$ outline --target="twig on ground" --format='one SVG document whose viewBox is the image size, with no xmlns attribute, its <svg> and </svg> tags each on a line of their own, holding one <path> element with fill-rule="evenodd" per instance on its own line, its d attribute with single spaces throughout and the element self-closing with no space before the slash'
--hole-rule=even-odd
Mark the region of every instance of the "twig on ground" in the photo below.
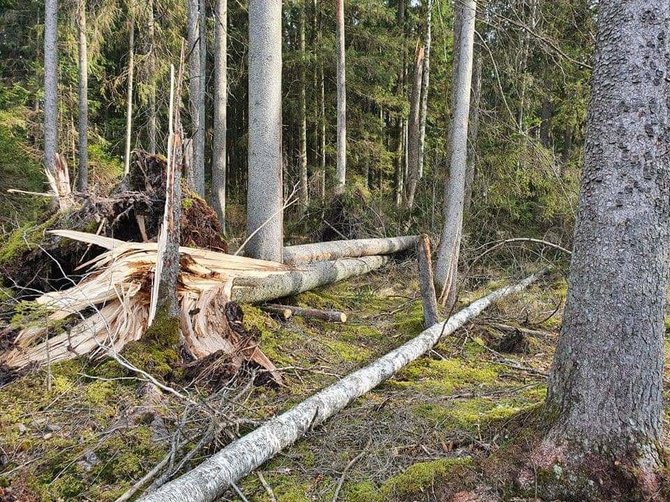
<svg viewBox="0 0 670 502">
<path fill-rule="evenodd" d="M 345 479 L 348 471 L 352 466 L 366 454 L 371 443 L 373 439 L 369 439 L 366 445 L 361 452 L 352 459 L 350 461 L 345 467 L 338 482 L 337 486 L 335 490 L 333 498 L 333 502 L 336 502 Z"/>
</svg>

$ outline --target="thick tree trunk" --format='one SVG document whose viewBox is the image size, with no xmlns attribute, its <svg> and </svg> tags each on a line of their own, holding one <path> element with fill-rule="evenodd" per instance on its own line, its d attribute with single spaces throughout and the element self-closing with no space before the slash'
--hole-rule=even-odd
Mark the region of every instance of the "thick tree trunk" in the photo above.
<svg viewBox="0 0 670 502">
<path fill-rule="evenodd" d="M 129 48 L 128 71 L 127 97 L 126 108 L 126 136 L 124 162 L 124 174 L 127 175 L 130 170 L 130 161 L 132 140 L 133 106 L 134 68 L 135 38 L 135 25 L 134 16 L 132 13 L 129 23 Z"/>
<path fill-rule="evenodd" d="M 423 178 L 426 130 L 428 107 L 428 100 L 430 76 L 430 58 L 432 39 L 432 16 L 433 0 L 428 0 L 427 4 L 426 21 L 426 30 L 424 42 L 425 48 L 425 52 L 422 83 L 421 89 L 420 136 L 420 142 L 418 162 L 419 180 Z"/>
<path fill-rule="evenodd" d="M 204 69 L 202 65 L 202 52 L 203 44 L 201 40 L 204 36 L 200 11 L 201 4 L 199 0 L 188 0 L 188 46 L 189 80 L 189 95 L 191 126 L 191 140 L 192 156 L 187 174 L 187 179 L 192 189 L 200 195 L 204 197 L 204 83 Z"/>
<path fill-rule="evenodd" d="M 284 247 L 284 264 L 296 266 L 317 261 L 342 259 L 376 255 L 385 255 L 408 250 L 417 244 L 417 236 L 401 236 L 399 237 L 333 241 Z"/>
<path fill-rule="evenodd" d="M 344 0 L 336 0 L 337 50 L 337 145 L 336 182 L 336 190 L 341 193 L 344 189 L 346 180 L 347 140 L 346 117 L 346 89 L 345 66 L 345 35 L 344 12 Z"/>
<path fill-rule="evenodd" d="M 470 109 L 468 133 L 468 148 L 464 208 L 464 213 L 468 213 L 470 208 L 476 167 L 476 146 L 478 134 L 480 110 L 482 75 L 482 59 L 480 54 L 475 54 L 472 82 L 472 100 Z"/>
<path fill-rule="evenodd" d="M 419 167 L 421 124 L 421 94 L 424 63 L 424 47 L 418 47 L 416 52 L 414 66 L 414 78 L 410 100 L 410 114 L 408 124 L 408 143 L 407 147 L 408 155 L 408 181 L 406 203 L 407 210 L 413 209 L 415 194 L 420 176 Z"/>
<path fill-rule="evenodd" d="M 548 403 L 559 414 L 549 438 L 559 441 L 576 441 L 593 453 L 602 445 L 609 453 L 635 446 L 655 447 L 661 436 L 664 315 L 668 282 L 668 248 L 670 170 L 664 143 L 670 126 L 667 104 L 669 40 L 666 35 L 669 6 L 667 0 L 631 0 L 623 3 L 610 0 L 600 2 L 598 37 L 587 132 L 585 162 L 565 313 L 550 381 Z"/>
<path fill-rule="evenodd" d="M 275 276 L 258 279 L 242 279 L 236 280 L 232 295 L 232 299 L 239 302 L 254 303 L 267 301 L 295 295 L 322 286 L 367 273 L 380 268 L 391 260 L 388 256 L 364 256 L 362 257 L 316 262 L 301 266 L 299 270 Z"/>
<path fill-rule="evenodd" d="M 417 255 L 420 288 L 422 299 L 424 318 L 424 326 L 428 328 L 439 321 L 439 313 L 432 269 L 432 253 L 431 249 L 430 238 L 424 234 L 419 237 Z"/>
<path fill-rule="evenodd" d="M 292 444 L 315 426 L 319 425 L 342 409 L 392 376 L 401 369 L 427 352 L 444 336 L 450 335 L 495 302 L 509 295 L 522 290 L 537 279 L 534 275 L 515 285 L 502 288 L 475 302 L 454 315 L 447 321 L 433 326 L 408 342 L 377 360 L 324 389 L 281 415 L 274 418 L 242 438 L 232 443 L 188 473 L 139 499 L 145 502 L 202 502 L 215 500 L 232 484 L 251 472 L 286 447 Z"/>
<path fill-rule="evenodd" d="M 224 233 L 226 232 L 225 222 L 226 214 L 226 162 L 227 148 L 226 144 L 227 124 L 227 0 L 217 0 L 215 15 L 215 49 L 214 118 L 212 168 L 212 196 L 213 206 L 216 211 Z"/>
<path fill-rule="evenodd" d="M 282 262 L 283 232 L 282 130 L 282 0 L 251 0 L 249 4 L 249 168 L 247 198 L 247 234 L 255 233 L 247 245 L 247 254 L 253 258 Z"/>
<path fill-rule="evenodd" d="M 58 119 L 58 57 L 57 44 L 58 0 L 45 0 L 44 53 L 44 147 L 44 163 L 46 171 L 54 175 L 56 170 L 58 143 L 57 125 Z"/>
<path fill-rule="evenodd" d="M 299 16 L 299 39 L 301 60 L 300 63 L 300 101 L 299 105 L 300 113 L 299 123 L 300 121 L 299 158 L 300 169 L 299 184 L 299 209 L 302 214 L 305 211 L 309 201 L 308 180 L 307 143 L 307 115 L 306 92 L 306 76 L 305 67 L 307 63 L 306 54 L 306 22 L 305 1 L 302 0 L 299 7 L 300 11 Z"/>
<path fill-rule="evenodd" d="M 463 0 L 462 5 L 460 28 L 458 36 L 459 44 L 458 70 L 454 84 L 455 88 L 449 150 L 451 155 L 448 177 L 445 187 L 443 212 L 444 220 L 441 240 L 438 250 L 435 276 L 437 289 L 444 304 L 449 303 L 449 309 L 455 299 L 457 271 L 462 228 L 467 156 L 468 123 L 471 93 L 471 83 L 473 60 L 473 51 L 476 5 L 476 0 Z"/>
<path fill-rule="evenodd" d="M 79 161 L 76 186 L 78 191 L 83 192 L 87 191 L 88 185 L 88 144 L 87 140 L 88 122 L 88 65 L 87 46 L 86 23 L 86 0 L 79 0 L 78 5 L 79 67 L 79 106 L 78 129 L 79 142 L 78 145 L 78 159 Z"/>
</svg>

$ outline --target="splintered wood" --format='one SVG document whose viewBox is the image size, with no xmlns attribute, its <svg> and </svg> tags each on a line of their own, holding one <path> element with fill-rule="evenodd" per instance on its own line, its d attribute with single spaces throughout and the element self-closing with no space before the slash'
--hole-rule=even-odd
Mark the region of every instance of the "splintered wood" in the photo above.
<svg viewBox="0 0 670 502">
<path fill-rule="evenodd" d="M 103 247 L 108 250 L 80 267 L 89 267 L 89 272 L 81 282 L 66 290 L 46 293 L 35 301 L 45 310 L 44 321 L 22 330 L 15 339 L 13 348 L 0 356 L 0 365 L 19 370 L 29 365 L 51 363 L 85 354 L 104 355 L 120 351 L 126 343 L 140 339 L 147 327 L 151 288 L 157 259 L 157 244 L 128 242 L 102 236 L 75 231 L 57 230 L 52 234 Z M 195 248 L 179 247 L 181 267 L 177 294 L 180 308 L 180 323 L 185 347 L 196 360 L 221 351 L 231 356 L 234 363 L 240 364 L 244 361 L 253 361 L 274 374 L 275 367 L 243 330 L 230 324 L 235 321 L 228 318 L 226 304 L 230 301 L 233 281 L 238 278 L 257 279 L 288 272 L 289 268 L 280 264 Z M 58 326 L 62 333 L 48 337 Z"/>
</svg>

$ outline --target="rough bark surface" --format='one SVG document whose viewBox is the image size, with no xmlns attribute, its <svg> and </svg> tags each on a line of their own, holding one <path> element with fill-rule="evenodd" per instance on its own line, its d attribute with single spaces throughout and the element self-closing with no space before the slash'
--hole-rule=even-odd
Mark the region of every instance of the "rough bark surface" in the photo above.
<svg viewBox="0 0 670 502">
<path fill-rule="evenodd" d="M 436 324 L 408 342 L 365 367 L 353 373 L 311 397 L 228 446 L 188 473 L 140 499 L 145 502 L 197 502 L 214 500 L 224 492 L 227 487 L 255 469 L 316 426 L 328 419 L 356 399 L 389 378 L 399 370 L 425 353 L 437 343 L 441 337 L 452 333 L 493 303 L 508 295 L 520 291 L 537 279 L 536 274 L 513 286 L 504 287 L 477 301 L 457 313 L 444 323 Z"/>
<path fill-rule="evenodd" d="M 462 228 L 465 190 L 469 110 L 470 106 L 476 4 L 476 0 L 463 0 L 461 8 L 461 20 L 459 24 L 459 33 L 455 37 L 459 42 L 458 70 L 454 84 L 454 109 L 451 124 L 449 149 L 451 156 L 448 177 L 445 186 L 443 211 L 444 219 L 441 240 L 437 254 L 437 262 L 435 274 L 436 285 L 443 302 L 453 303 L 455 299 L 455 289 Z"/>
<path fill-rule="evenodd" d="M 430 77 L 430 58 L 432 39 L 432 18 L 433 0 L 428 0 L 426 16 L 426 30 L 424 42 L 425 48 L 425 52 L 421 93 L 420 143 L 418 165 L 419 175 L 419 179 L 423 178 L 424 166 L 425 143 L 428 106 L 428 100 Z"/>
<path fill-rule="evenodd" d="M 299 153 L 300 175 L 299 183 L 300 211 L 303 214 L 309 202 L 308 177 L 307 146 L 307 115 L 306 92 L 306 76 L 305 67 L 307 63 L 306 56 L 306 21 L 305 4 L 303 1 L 300 6 L 299 22 L 300 42 L 300 53 L 301 57 L 300 68 L 300 132 Z"/>
<path fill-rule="evenodd" d="M 232 294 L 232 299 L 238 302 L 257 303 L 295 295 L 322 286 L 367 273 L 380 268 L 391 260 L 386 256 L 367 256 L 365 257 L 311 263 L 298 270 L 275 276 L 258 279 L 240 279 L 236 281 Z"/>
<path fill-rule="evenodd" d="M 191 188 L 202 197 L 204 193 L 204 69 L 202 65 L 202 50 L 204 45 L 201 41 L 201 37 L 205 33 L 201 27 L 202 23 L 200 14 L 201 4 L 200 0 L 188 0 L 188 49 L 187 53 L 189 70 L 189 96 L 191 127 L 191 139 L 192 157 L 187 174 L 187 179 Z"/>
<path fill-rule="evenodd" d="M 336 17 L 337 31 L 337 154 L 336 173 L 337 183 L 336 187 L 338 191 L 343 191 L 346 180 L 347 131 L 346 126 L 346 92 L 345 61 L 345 37 L 344 14 L 344 0 L 336 0 L 337 13 Z"/>
<path fill-rule="evenodd" d="M 45 169 L 53 175 L 55 172 L 57 159 L 56 158 L 58 145 L 57 138 L 58 104 L 58 83 L 57 79 L 58 65 L 57 34 L 58 0 L 45 0 L 44 48 L 44 157 Z"/>
<path fill-rule="evenodd" d="M 250 0 L 249 5 L 249 154 L 247 202 L 247 231 L 249 235 L 256 232 L 247 244 L 246 252 L 251 257 L 278 262 L 282 262 L 283 236 L 282 132 L 282 0 Z"/>
<path fill-rule="evenodd" d="M 612 448 L 624 447 L 630 440 L 657 441 L 661 436 L 664 312 L 668 282 L 668 252 L 670 213 L 670 171 L 666 146 L 670 130 L 668 118 L 668 69 L 670 6 L 669 0 L 630 0 L 623 2 L 609 0 L 600 2 L 598 38 L 585 152 L 585 161 L 564 319 L 550 380 L 548 403 L 558 411 L 558 422 L 554 425 L 551 436 L 557 439 L 577 440 L 592 447 L 600 443 Z"/>
<path fill-rule="evenodd" d="M 430 238 L 426 235 L 420 235 L 418 243 L 418 264 L 420 288 L 423 303 L 424 321 L 424 326 L 427 328 L 438 322 L 439 318 L 438 311 L 438 307 L 432 269 L 432 256 Z"/>
<path fill-rule="evenodd" d="M 130 173 L 130 163 L 132 136 L 133 93 L 134 79 L 134 64 L 135 42 L 135 24 L 134 15 L 131 14 L 129 25 L 129 45 L 128 68 L 128 78 L 126 104 L 126 137 L 125 144 L 124 167 L 124 175 Z"/>
<path fill-rule="evenodd" d="M 466 177 L 464 208 L 464 212 L 468 213 L 471 204 L 476 165 L 476 144 L 478 136 L 481 94 L 482 66 L 482 59 L 480 54 L 476 54 L 475 56 L 472 80 L 472 99 L 470 111 L 468 134 L 468 147 Z"/>
<path fill-rule="evenodd" d="M 227 0 L 217 0 L 215 15 L 215 49 L 214 116 L 212 167 L 212 205 L 216 211 L 223 230 L 225 234 L 226 201 L 226 186 L 227 150 L 226 143 L 227 121 L 226 113 L 227 109 Z"/>
<path fill-rule="evenodd" d="M 296 266 L 317 261 L 333 260 L 343 258 L 351 258 L 376 255 L 385 255 L 407 250 L 414 246 L 417 242 L 417 236 L 402 236 L 398 237 L 370 239 L 342 240 L 284 247 L 284 264 Z"/>
<path fill-rule="evenodd" d="M 87 141 L 88 121 L 88 65 L 87 46 L 86 23 L 86 0 L 79 0 L 78 9 L 79 60 L 79 102 L 78 135 L 79 139 L 78 148 L 78 166 L 76 186 L 77 190 L 83 192 L 87 190 L 88 182 L 88 145 Z"/>
<path fill-rule="evenodd" d="M 407 147 L 408 155 L 408 182 L 406 202 L 407 209 L 411 210 L 414 204 L 415 195 L 420 175 L 420 169 L 419 162 L 421 143 L 421 92 L 422 86 L 425 51 L 423 47 L 418 47 L 415 55 L 414 72 L 414 78 L 410 100 L 410 114 L 408 124 L 408 143 Z"/>
</svg>

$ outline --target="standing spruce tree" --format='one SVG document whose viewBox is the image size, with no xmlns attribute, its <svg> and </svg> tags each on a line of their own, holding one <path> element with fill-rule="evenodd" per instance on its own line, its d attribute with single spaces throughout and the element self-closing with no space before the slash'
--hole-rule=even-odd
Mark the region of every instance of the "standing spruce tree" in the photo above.
<svg viewBox="0 0 670 502">
<path fill-rule="evenodd" d="M 56 169 L 58 142 L 57 128 L 58 116 L 58 52 L 57 48 L 58 6 L 58 0 L 45 0 L 44 52 L 44 159 L 45 169 L 53 174 Z"/>
<path fill-rule="evenodd" d="M 444 221 L 440 245 L 438 249 L 435 279 L 443 303 L 451 307 L 455 301 L 457 272 L 462 230 L 467 157 L 468 124 L 470 103 L 476 6 L 476 0 L 463 0 L 460 10 L 460 19 L 456 22 L 455 39 L 458 43 L 458 56 L 453 59 L 457 68 L 453 91 L 454 100 L 451 124 L 449 149 L 451 157 L 448 175 L 445 187 L 443 213 Z"/>
<path fill-rule="evenodd" d="M 248 105 L 249 126 L 248 143 L 247 233 L 250 237 L 246 253 L 251 257 L 273 261 L 282 262 L 283 238 L 283 175 L 282 146 L 282 0 L 249 0 L 249 90 Z"/>
<path fill-rule="evenodd" d="M 546 489 L 553 500 L 569 495 L 571 500 L 668 500 L 658 492 L 661 481 L 661 451 L 664 321 L 667 289 L 670 216 L 670 168 L 667 151 L 670 124 L 667 102 L 669 94 L 668 71 L 670 4 L 669 0 L 604 0 L 599 3 L 597 45 L 586 138 L 585 159 L 565 313 L 550 379 L 547 407 L 554 422 L 534 460 L 551 473 L 560 465 L 563 479 Z"/>
<path fill-rule="evenodd" d="M 188 0 L 188 20 L 187 18 L 189 77 L 189 95 L 191 126 L 191 134 L 190 149 L 192 153 L 188 167 L 187 178 L 192 189 L 200 195 L 204 196 L 205 185 L 204 166 L 205 129 L 205 75 L 204 60 L 206 49 L 204 41 L 206 34 L 204 23 L 204 3 L 199 0 Z"/>
<path fill-rule="evenodd" d="M 347 143 L 346 102 L 346 81 L 345 72 L 346 68 L 345 49 L 344 0 L 336 0 L 337 54 L 337 141 L 336 184 L 337 191 L 340 192 L 344 190 L 346 179 Z"/>
<path fill-rule="evenodd" d="M 226 146 L 227 124 L 227 42 L 227 0 L 217 0 L 215 14 L 215 42 L 214 119 L 212 154 L 212 205 L 216 211 L 225 234 L 226 200 L 226 174 L 227 164 L 226 160 L 227 150 Z"/>
<path fill-rule="evenodd" d="M 88 143 L 87 139 L 88 129 L 88 64 L 87 45 L 86 22 L 86 0 L 78 0 L 78 44 L 79 66 L 79 106 L 78 129 L 79 142 L 78 143 L 78 159 L 79 161 L 76 184 L 77 190 L 83 192 L 87 190 L 88 184 Z"/>
</svg>

